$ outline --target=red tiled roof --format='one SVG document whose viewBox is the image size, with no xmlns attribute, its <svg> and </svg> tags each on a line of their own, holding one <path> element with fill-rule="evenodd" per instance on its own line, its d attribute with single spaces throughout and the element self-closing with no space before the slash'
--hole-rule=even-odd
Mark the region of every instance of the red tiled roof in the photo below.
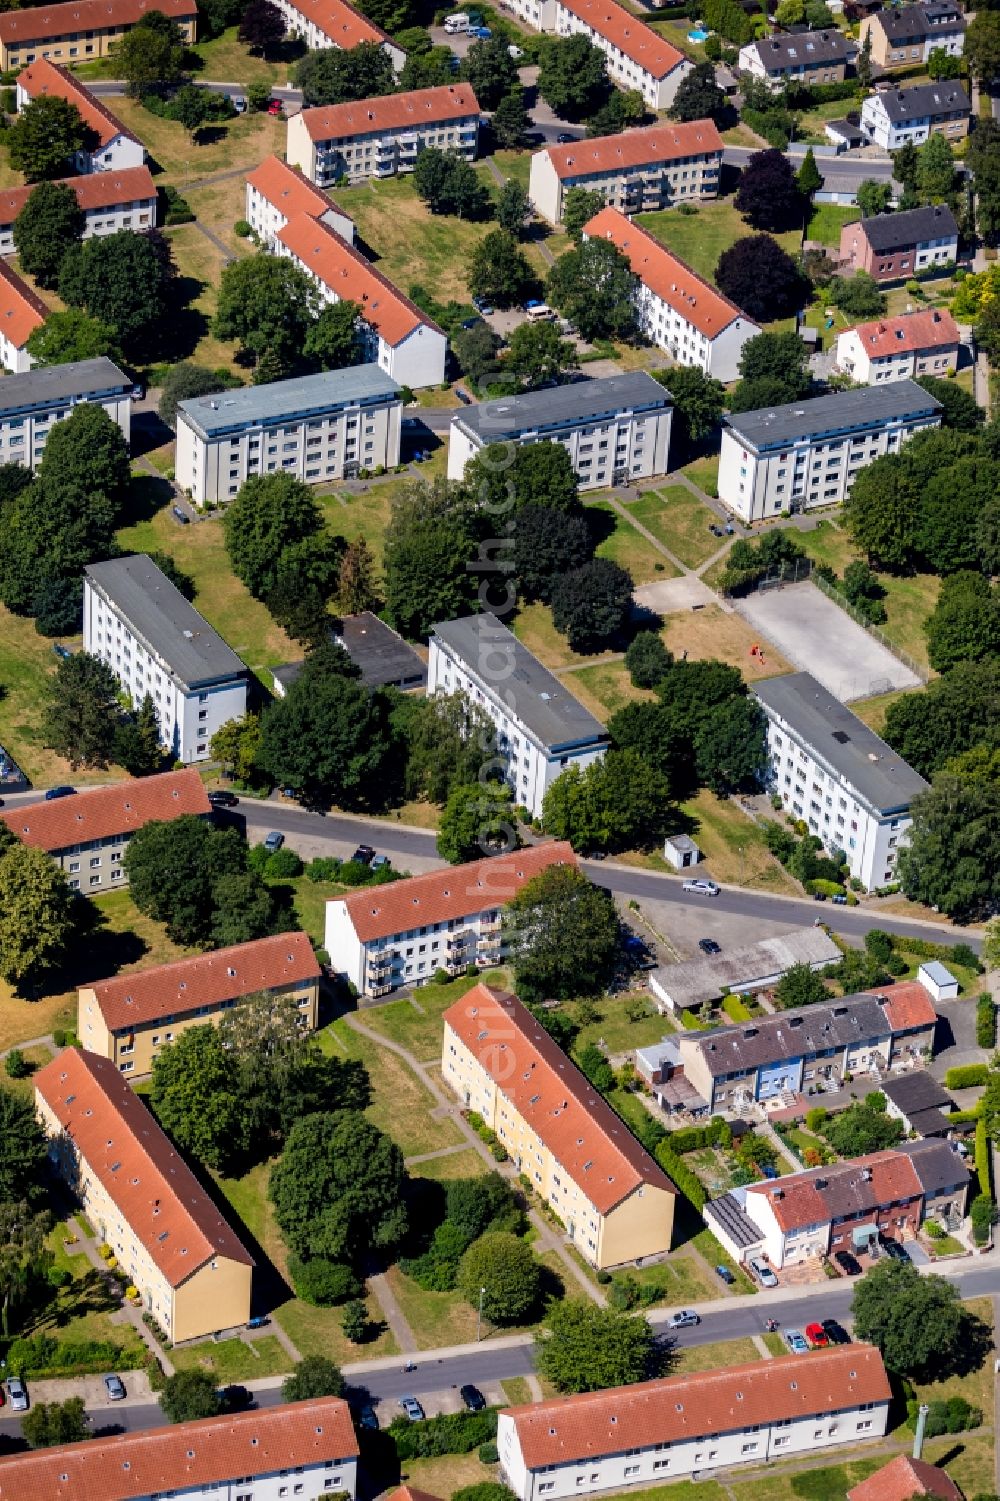
<svg viewBox="0 0 1000 1501">
<path fill-rule="evenodd" d="M 386 1501 L 441 1501 L 436 1495 L 424 1490 L 404 1484 L 396 1488 L 388 1497 Z"/>
<path fill-rule="evenodd" d="M 171 820 L 185 814 L 207 815 L 212 811 L 203 784 L 196 770 L 186 769 L 79 792 L 71 796 L 37 803 L 0 813 L 0 817 L 24 844 L 40 848 L 50 853 L 75 845 L 117 834 L 131 834 L 149 822 Z"/>
<path fill-rule="evenodd" d="M 97 136 L 102 147 L 106 146 L 119 135 L 138 142 L 138 137 L 115 117 L 84 85 L 80 83 L 63 67 L 42 58 L 28 65 L 17 77 L 16 83 L 33 99 L 45 94 L 62 98 L 75 105 L 84 122 Z"/>
<path fill-rule="evenodd" d="M 780 1229 L 786 1232 L 859 1214 L 866 1215 L 894 1203 L 902 1203 L 921 1197 L 923 1190 L 920 1178 L 909 1156 L 891 1148 L 830 1166 L 823 1166 L 748 1187 L 747 1194 L 767 1202 Z"/>
<path fill-rule="evenodd" d="M 130 1501 L 134 1498 L 210 1487 L 215 1483 L 321 1463 L 327 1459 L 357 1459 L 358 1447 L 347 1403 L 340 1398 L 324 1397 L 218 1418 L 210 1418 L 0 1458 L 0 1501 Z"/>
<path fill-rule="evenodd" d="M 606 1214 L 641 1185 L 650 1185 L 669 1193 L 677 1193 L 673 1183 L 527 1008 L 514 996 L 480 983 L 444 1013 L 444 1022 L 472 1054 L 598 1211 Z"/>
<path fill-rule="evenodd" d="M 247 176 L 247 182 L 289 219 L 299 214 L 305 214 L 317 219 L 332 209 L 346 218 L 350 217 L 323 192 L 312 184 L 298 168 L 287 163 L 272 154 Z"/>
<path fill-rule="evenodd" d="M 919 981 L 908 981 L 885 987 L 881 992 L 886 998 L 884 1012 L 894 1032 L 920 1027 L 932 1026 L 936 1023 L 937 1015 L 930 994 Z"/>
<path fill-rule="evenodd" d="M 847 1493 L 848 1501 L 908 1501 L 917 1497 L 933 1497 L 940 1501 L 963 1501 L 961 1491 L 946 1473 L 938 1467 L 904 1454 L 899 1455 Z"/>
<path fill-rule="evenodd" d="M 342 50 L 349 50 L 364 42 L 391 43 L 389 35 L 344 0 L 292 0 L 293 8 L 307 21 L 311 22 L 329 37 L 332 45 Z"/>
<path fill-rule="evenodd" d="M 892 318 L 880 319 L 858 325 L 853 331 L 859 338 L 866 353 L 872 358 L 881 358 L 895 354 L 942 348 L 957 347 L 961 338 L 953 316 L 945 309 L 927 309 Z"/>
<path fill-rule="evenodd" d="M 605 207 L 584 226 L 584 233 L 591 238 L 601 237 L 610 240 L 627 259 L 635 275 L 671 308 L 708 338 L 713 339 L 739 317 L 756 327 L 739 308 L 645 230 L 614 208 Z"/>
<path fill-rule="evenodd" d="M 723 142 L 715 124 L 710 118 L 684 123 L 663 122 L 652 126 L 629 130 L 617 135 L 582 140 L 571 144 L 548 146 L 546 152 L 558 177 L 562 179 L 609 173 L 624 168 L 720 153 L 723 149 Z"/>
<path fill-rule="evenodd" d="M 324 107 L 303 109 L 301 117 L 311 139 L 316 140 L 355 136 L 395 129 L 406 129 L 479 115 L 480 107 L 471 85 L 464 83 L 434 87 Z"/>
<path fill-rule="evenodd" d="M 195 0 L 67 0 L 67 3 L 8 12 L 0 16 L 0 41 L 9 46 L 70 36 L 87 31 L 104 31 L 134 26 L 151 12 L 158 11 L 175 20 L 195 19 L 197 12 Z"/>
<path fill-rule="evenodd" d="M 614 45 L 628 58 L 656 79 L 664 78 L 686 60 L 684 54 L 670 44 L 649 26 L 627 11 L 614 0 L 559 0 L 562 6 Z"/>
<path fill-rule="evenodd" d="M 98 211 L 138 202 L 156 204 L 157 192 L 148 166 L 142 165 L 117 171 L 97 172 L 58 181 L 72 188 L 83 212 Z M 0 226 L 7 227 L 13 223 L 29 199 L 36 185 L 29 185 L 0 192 Z"/>
<path fill-rule="evenodd" d="M 888 1403 L 891 1393 L 881 1356 L 874 1347 L 857 1343 L 848 1347 L 675 1376 L 621 1388 L 571 1396 L 505 1409 L 511 1415 L 527 1469 L 535 1470 L 662 1443 L 670 1443 L 845 1410 L 865 1402 Z"/>
<path fill-rule="evenodd" d="M 43 324 L 50 310 L 24 281 L 14 272 L 6 262 L 0 259 L 0 332 L 18 349 L 22 348 L 33 331 Z"/>
<path fill-rule="evenodd" d="M 171 1287 L 178 1287 L 211 1258 L 219 1256 L 253 1267 L 254 1261 L 171 1144 L 142 1100 L 135 1094 L 113 1061 L 75 1047 L 63 1050 L 34 1076 L 35 1093 L 44 1101 Z"/>
<path fill-rule="evenodd" d="M 93 989 L 104 1021 L 112 1031 L 157 1020 L 162 1017 L 195 1011 L 202 1007 L 216 1007 L 229 1000 L 320 978 L 320 969 L 307 934 L 298 932 L 271 936 L 170 963 L 98 981 L 85 989 Z"/>
<path fill-rule="evenodd" d="M 382 886 L 368 887 L 344 898 L 347 912 L 361 943 L 383 938 L 420 926 L 469 916 L 508 903 L 528 880 L 554 864 L 577 864 L 576 856 L 568 842 L 559 841 L 527 847 L 519 851 L 424 874 Z"/>
</svg>

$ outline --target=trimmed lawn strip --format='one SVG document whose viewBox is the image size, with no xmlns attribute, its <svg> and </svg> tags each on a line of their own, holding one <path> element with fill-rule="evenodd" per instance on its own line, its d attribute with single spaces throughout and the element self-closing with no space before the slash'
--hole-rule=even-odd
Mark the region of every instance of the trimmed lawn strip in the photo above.
<svg viewBox="0 0 1000 1501">
<path fill-rule="evenodd" d="M 573 1049 L 577 1053 L 592 1042 L 603 1039 L 609 1054 L 614 1055 L 653 1044 L 676 1030 L 672 1023 L 656 1011 L 647 993 L 642 991 L 636 993 L 601 997 L 595 1002 L 598 1014 L 596 1019 L 581 1026 Z M 629 1020 L 626 1008 L 640 1001 L 645 1008 L 645 1015 L 636 1021 Z M 561 1009 L 578 1021 L 576 1004 L 570 1003 Z M 636 931 L 642 936 L 646 931 L 640 923 L 635 922 Z"/>
<path fill-rule="evenodd" d="M 484 1174 L 490 1169 L 474 1148 L 469 1147 L 443 1156 L 415 1164 L 407 1170 L 412 1178 L 420 1178 L 440 1182 L 447 1182 L 462 1178 L 473 1178 Z"/>
<path fill-rule="evenodd" d="M 718 453 L 693 460 L 683 467 L 681 472 L 699 489 L 705 494 L 713 498 L 717 498 L 718 471 L 720 462 Z"/>
<path fill-rule="evenodd" d="M 766 1474 L 741 1482 L 735 1478 L 727 1488 L 733 1501 L 801 1501 L 802 1496 L 808 1496 L 810 1501 L 843 1501 L 849 1489 L 886 1464 L 888 1457 L 881 1454 L 820 1468 L 796 1468 L 791 1465 L 785 1470 L 768 1466 Z"/>
<path fill-rule="evenodd" d="M 292 1370 L 293 1362 L 275 1335 L 267 1335 L 249 1343 L 237 1338 L 172 1349 L 170 1357 L 177 1369 L 207 1370 L 218 1383 L 225 1384 L 285 1374 Z"/>
<path fill-rule="evenodd" d="M 476 1338 L 477 1311 L 469 1305 L 458 1291 L 434 1292 L 425 1290 L 411 1278 L 404 1275 L 397 1265 L 387 1270 L 386 1277 L 392 1292 L 421 1349 L 468 1343 Z"/>
<path fill-rule="evenodd" d="M 377 1337 L 357 1346 L 346 1339 L 342 1326 L 342 1307 L 324 1308 L 312 1306 L 299 1299 L 292 1299 L 275 1312 L 274 1317 L 304 1358 L 313 1355 L 323 1355 L 342 1365 L 398 1353 L 398 1346 L 392 1333 L 384 1323 L 381 1307 L 373 1293 L 364 1299 L 372 1327 L 381 1329 Z"/>
<path fill-rule="evenodd" d="M 526 1377 L 514 1377 L 505 1379 L 500 1383 L 507 1401 L 511 1405 L 521 1405 L 532 1401 L 530 1385 Z"/>
<path fill-rule="evenodd" d="M 581 654 L 572 651 L 565 637 L 554 627 L 550 606 L 536 602 L 520 608 L 514 621 L 513 628 L 516 635 L 539 659 L 547 667 L 556 669 L 577 664 L 596 664 L 611 653 Z"/>
<path fill-rule="evenodd" d="M 619 709 L 630 703 L 642 701 L 653 701 L 655 693 L 635 687 L 622 661 L 565 673 L 559 680 L 600 719 L 605 720 Z"/>
<path fill-rule="evenodd" d="M 364 1062 L 372 1081 L 373 1101 L 366 1112 L 370 1120 L 396 1142 L 407 1157 L 418 1155 L 448 1146 L 464 1144 L 464 1139 L 457 1126 L 447 1118 L 436 1119 L 433 1114 L 437 1107 L 431 1094 L 401 1059 L 352 1030 L 342 1018 L 318 1033 L 318 1039 L 323 1049 L 342 1057 L 357 1058 Z"/>
<path fill-rule="evenodd" d="M 657 578 L 676 576 L 677 570 L 609 503 L 601 501 L 587 508 L 592 512 L 598 511 L 612 519 L 614 529 L 598 546 L 596 556 L 611 560 L 628 571 L 636 584 L 648 583 Z"/>
<path fill-rule="evenodd" d="M 859 218 L 859 210 L 855 207 L 848 207 L 832 204 L 814 205 L 806 230 L 806 239 L 839 249 L 842 226 Z M 803 117 L 803 123 L 808 129 L 808 121 L 814 114 L 818 115 L 819 110 Z M 850 101 L 839 101 L 835 107 L 842 111 Z M 837 113 L 825 115 L 826 119 L 840 118 Z"/>
<path fill-rule="evenodd" d="M 733 1285 L 735 1293 L 746 1293 L 753 1294 L 757 1292 L 757 1285 L 730 1256 L 722 1247 L 708 1228 L 704 1227 L 691 1237 L 690 1243 L 696 1247 L 711 1266 L 724 1265 L 735 1275 L 736 1281 Z"/>
<path fill-rule="evenodd" d="M 717 523 L 717 516 L 684 486 L 674 485 L 656 492 L 667 508 L 663 521 L 666 545 L 687 567 L 696 568 L 720 549 L 722 541 L 711 533 L 710 526 Z"/>
<path fill-rule="evenodd" d="M 892 704 L 909 692 L 920 692 L 919 688 L 912 690 L 893 690 L 888 693 L 859 700 L 852 701 L 849 706 L 851 711 L 878 734 L 883 735 L 887 711 Z"/>
<path fill-rule="evenodd" d="M 721 254 L 737 240 L 753 232 L 736 210 L 731 199 L 699 204 L 697 214 L 683 215 L 671 210 L 639 215 L 637 222 L 705 279 L 714 284 L 715 272 Z M 801 244 L 801 233 L 796 229 L 773 236 L 792 257 L 798 254 Z"/>
<path fill-rule="evenodd" d="M 242 170 L 251 171 L 269 154 L 283 155 L 286 135 L 286 121 L 266 114 L 245 114 L 232 121 L 212 128 L 220 134 L 210 144 L 196 145 L 183 125 L 154 115 L 138 101 L 124 96 L 116 96 L 112 105 L 114 115 L 138 136 L 147 149 L 155 176 L 158 166 L 165 181 L 197 183 L 197 179 L 223 172 Z"/>
<path fill-rule="evenodd" d="M 984 1412 L 984 1425 L 992 1425 L 994 1409 L 994 1381 L 992 1350 L 980 1367 L 966 1375 L 948 1377 L 942 1380 L 924 1383 L 914 1383 L 917 1400 L 923 1402 L 945 1401 L 954 1396 L 964 1397 L 970 1404 Z M 993 1326 L 993 1301 L 991 1297 L 980 1297 L 964 1302 L 965 1312 L 981 1320 L 992 1332 Z"/>
<path fill-rule="evenodd" d="M 846 531 L 829 519 L 821 519 L 814 528 L 797 531 L 794 536 L 814 563 L 825 563 L 841 576 L 848 564 L 858 556 Z"/>
<path fill-rule="evenodd" d="M 432 980 L 415 992 L 413 999 L 403 999 L 366 1010 L 359 1017 L 363 1025 L 408 1049 L 422 1062 L 439 1062 L 441 1055 L 443 1031 L 441 1019 L 444 1012 L 478 983 L 501 985 L 510 981 L 505 970 L 489 970 L 474 978 L 461 976 L 441 985 Z"/>
<path fill-rule="evenodd" d="M 717 880 L 770 890 L 786 894 L 799 894 L 799 889 L 766 847 L 763 829 L 742 813 L 732 801 L 721 799 L 707 789 L 701 789 L 695 797 L 682 805 L 682 811 L 694 821 L 693 837 L 702 849 L 706 866 Z"/>
<path fill-rule="evenodd" d="M 929 666 L 924 623 L 935 608 L 941 581 L 937 576 L 921 574 L 905 577 L 880 574 L 879 578 L 887 592 L 884 602 L 888 616 L 887 621 L 881 628 L 888 639 L 915 659 L 925 667 Z"/>
<path fill-rule="evenodd" d="M 750 1336 L 712 1344 L 682 1347 L 677 1350 L 669 1371 L 669 1375 L 680 1375 L 716 1369 L 727 1369 L 733 1366 L 754 1362 L 762 1359 Z"/>
<path fill-rule="evenodd" d="M 260 81 L 272 84 L 286 82 L 290 65 L 286 62 L 272 62 L 250 53 L 249 49 L 238 41 L 236 26 L 227 29 L 219 36 L 196 43 L 188 50 L 202 60 L 203 66 L 195 75 L 197 81 L 233 82 L 238 79 L 245 84 Z"/>
<path fill-rule="evenodd" d="M 384 547 L 384 537 L 390 516 L 392 497 L 405 485 L 414 484 L 414 477 L 410 475 L 393 481 L 372 484 L 359 494 L 339 490 L 331 493 L 318 490 L 314 492 L 316 499 L 323 509 L 326 522 L 331 532 L 354 542 L 363 536 L 371 549 L 377 569 L 381 567 Z"/>
</svg>

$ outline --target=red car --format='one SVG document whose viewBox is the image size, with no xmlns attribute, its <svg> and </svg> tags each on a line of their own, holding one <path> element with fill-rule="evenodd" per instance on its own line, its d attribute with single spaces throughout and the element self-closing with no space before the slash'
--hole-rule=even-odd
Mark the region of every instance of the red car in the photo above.
<svg viewBox="0 0 1000 1501">
<path fill-rule="evenodd" d="M 811 1347 L 815 1349 L 824 1348 L 830 1346 L 830 1339 L 822 1324 L 815 1322 L 805 1326 L 804 1333 Z"/>
<path fill-rule="evenodd" d="M 267 109 L 267 113 L 272 116 L 281 117 L 283 114 L 283 106 L 281 100 L 272 99 L 269 103 Z"/>
</svg>

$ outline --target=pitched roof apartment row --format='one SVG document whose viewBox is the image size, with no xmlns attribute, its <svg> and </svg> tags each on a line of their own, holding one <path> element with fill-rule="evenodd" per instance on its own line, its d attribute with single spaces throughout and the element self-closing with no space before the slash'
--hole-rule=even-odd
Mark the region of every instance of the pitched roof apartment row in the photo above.
<svg viewBox="0 0 1000 1501">
<path fill-rule="evenodd" d="M 211 810 L 203 782 L 195 770 L 190 768 L 76 793 L 71 796 L 32 804 L 0 813 L 8 828 L 25 844 L 53 853 L 73 846 L 119 834 L 131 834 L 149 822 L 171 820 L 185 814 L 208 815 Z"/>
<path fill-rule="evenodd" d="M 302 111 L 302 122 L 313 140 L 350 139 L 392 130 L 405 130 L 479 114 L 480 107 L 472 87 L 465 83 L 456 83 L 334 105 L 309 108 Z"/>
<path fill-rule="evenodd" d="M 76 107 L 85 124 L 95 135 L 102 148 L 120 135 L 138 142 L 138 137 L 109 111 L 102 101 L 72 76 L 67 69 L 43 57 L 32 62 L 17 75 L 17 87 L 34 99 L 43 96 L 62 98 Z"/>
<path fill-rule="evenodd" d="M 557 175 L 562 179 L 607 174 L 630 167 L 659 164 L 722 151 L 724 143 L 714 122 L 710 118 L 684 123 L 665 122 L 642 128 L 627 130 L 620 134 L 583 140 L 566 145 L 549 145 L 545 150 Z"/>
<path fill-rule="evenodd" d="M 31 333 L 45 322 L 49 309 L 21 277 L 14 272 L 5 260 L 0 259 L 0 334 L 18 349 L 22 348 Z"/>
<path fill-rule="evenodd" d="M 623 55 L 656 79 L 663 79 L 686 60 L 684 55 L 650 27 L 613 0 L 558 0 L 561 6 L 605 39 Z"/>
<path fill-rule="evenodd" d="M 351 218 L 324 193 L 312 184 L 301 170 L 272 154 L 247 176 L 247 182 L 289 220 L 302 214 L 319 219 L 332 208 L 345 219 Z M 304 110 L 303 115 L 312 113 Z"/>
<path fill-rule="evenodd" d="M 345 0 L 286 0 L 288 8 L 296 12 L 326 35 L 333 46 L 345 51 L 353 49 L 363 43 L 390 44 L 395 50 L 401 51 L 387 33 Z"/>
<path fill-rule="evenodd" d="M 80 207 L 85 213 L 104 211 L 133 204 L 156 204 L 157 191 L 148 166 L 143 165 L 117 171 L 97 172 L 61 180 L 61 185 L 70 187 L 76 196 Z M 34 191 L 34 184 L 0 191 L 0 230 L 12 226 Z M 20 12 L 7 14 L 27 14 Z"/>
<path fill-rule="evenodd" d="M 66 0 L 66 3 L 6 12 L 0 16 L 0 43 L 7 47 L 38 41 L 52 40 L 88 31 L 106 31 L 134 26 L 152 12 L 161 12 L 173 20 L 195 21 L 197 16 L 196 0 Z"/>
</svg>

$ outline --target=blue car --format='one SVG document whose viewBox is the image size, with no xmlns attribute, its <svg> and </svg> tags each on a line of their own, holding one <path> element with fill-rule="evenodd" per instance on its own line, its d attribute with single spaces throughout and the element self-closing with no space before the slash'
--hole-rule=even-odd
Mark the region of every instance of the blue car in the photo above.
<svg viewBox="0 0 1000 1501">
<path fill-rule="evenodd" d="M 45 790 L 44 799 L 48 801 L 57 799 L 75 794 L 76 789 L 69 785 L 59 785 Z"/>
<path fill-rule="evenodd" d="M 785 1331 L 784 1336 L 786 1342 L 791 1352 L 797 1354 L 805 1354 L 809 1353 L 809 1344 L 801 1332 L 795 1329 L 790 1329 Z"/>
</svg>

